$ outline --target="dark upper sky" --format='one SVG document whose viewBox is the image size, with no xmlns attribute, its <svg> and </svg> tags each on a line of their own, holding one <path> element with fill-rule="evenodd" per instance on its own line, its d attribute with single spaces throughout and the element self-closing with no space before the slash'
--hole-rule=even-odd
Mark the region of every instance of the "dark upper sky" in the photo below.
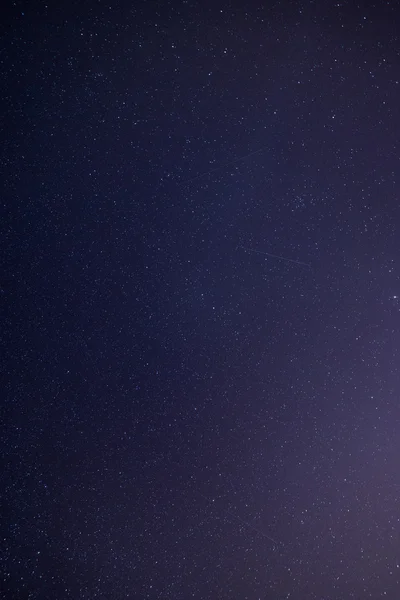
<svg viewBox="0 0 400 600">
<path fill-rule="evenodd" d="M 2 200 L 1 237 L 2 365 L 1 592 L 6 600 L 120 600 L 247 600 L 397 600 L 400 596 L 400 204 L 399 199 L 400 13 L 393 2 L 156 2 L 140 0 L 112 3 L 89 1 L 12 3 L 1 19 Z"/>
</svg>

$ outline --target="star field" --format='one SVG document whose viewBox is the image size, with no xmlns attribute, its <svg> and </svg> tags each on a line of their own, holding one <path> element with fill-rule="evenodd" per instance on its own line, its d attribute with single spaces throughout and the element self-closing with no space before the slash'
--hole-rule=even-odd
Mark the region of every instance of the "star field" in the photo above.
<svg viewBox="0 0 400 600">
<path fill-rule="evenodd" d="M 2 118 L 0 160 L 3 183 L 1 229 L 1 365 L 0 596 L 5 599 L 272 600 L 397 600 L 400 596 L 400 269 L 399 136 L 400 120 L 399 11 L 395 3 L 233 2 L 118 2 L 85 1 L 53 4 L 13 2 L 4 13 L 1 26 Z"/>
</svg>

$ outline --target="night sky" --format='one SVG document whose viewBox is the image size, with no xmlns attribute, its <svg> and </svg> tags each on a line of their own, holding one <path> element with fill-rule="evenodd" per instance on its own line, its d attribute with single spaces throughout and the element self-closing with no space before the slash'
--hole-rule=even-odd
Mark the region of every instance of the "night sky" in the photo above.
<svg viewBox="0 0 400 600">
<path fill-rule="evenodd" d="M 396 2 L 188 1 L 55 2 L 10 2 L 1 21 L 1 301 L 0 597 L 9 600 L 190 600 L 396 600 L 400 599 L 400 10 Z"/>
</svg>

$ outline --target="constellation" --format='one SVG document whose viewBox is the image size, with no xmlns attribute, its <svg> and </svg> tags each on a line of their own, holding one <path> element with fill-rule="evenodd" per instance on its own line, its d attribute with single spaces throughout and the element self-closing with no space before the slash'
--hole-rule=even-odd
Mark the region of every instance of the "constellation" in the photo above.
<svg viewBox="0 0 400 600">
<path fill-rule="evenodd" d="M 243 519 L 236 514 L 233 513 L 229 510 L 225 508 L 225 512 L 235 519 L 239 521 L 244 525 L 260 535 L 265 538 L 277 545 L 283 542 L 278 542 L 270 536 L 260 529 L 256 527 L 249 522 Z M 206 500 L 209 504 L 213 504 L 214 500 L 211 500 L 204 495 L 199 491 L 197 489 L 197 493 Z"/>
<path fill-rule="evenodd" d="M 245 155 L 239 157 L 233 160 L 223 164 L 208 171 L 202 173 L 196 176 L 185 181 L 181 182 L 181 185 L 185 185 L 192 182 L 196 181 L 211 174 L 244 160 L 250 157 L 258 154 L 266 150 L 267 146 L 266 146 L 258 150 Z"/>
</svg>

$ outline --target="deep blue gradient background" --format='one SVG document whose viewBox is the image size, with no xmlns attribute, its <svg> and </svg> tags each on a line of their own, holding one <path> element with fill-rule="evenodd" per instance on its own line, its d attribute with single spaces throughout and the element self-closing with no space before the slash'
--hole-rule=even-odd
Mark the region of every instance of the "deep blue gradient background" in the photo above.
<svg viewBox="0 0 400 600">
<path fill-rule="evenodd" d="M 356 600 L 400 597 L 400 406 L 399 402 L 400 298 L 399 108 L 400 104 L 399 13 L 395 3 L 364 3 L 234 2 L 122 2 L 109 5 L 93 1 L 58 4 L 14 2 L 2 19 L 2 140 L 0 160 L 3 181 L 1 255 L 2 354 L 1 481 L 1 588 L 4 599 L 97 599 Z"/>
</svg>

